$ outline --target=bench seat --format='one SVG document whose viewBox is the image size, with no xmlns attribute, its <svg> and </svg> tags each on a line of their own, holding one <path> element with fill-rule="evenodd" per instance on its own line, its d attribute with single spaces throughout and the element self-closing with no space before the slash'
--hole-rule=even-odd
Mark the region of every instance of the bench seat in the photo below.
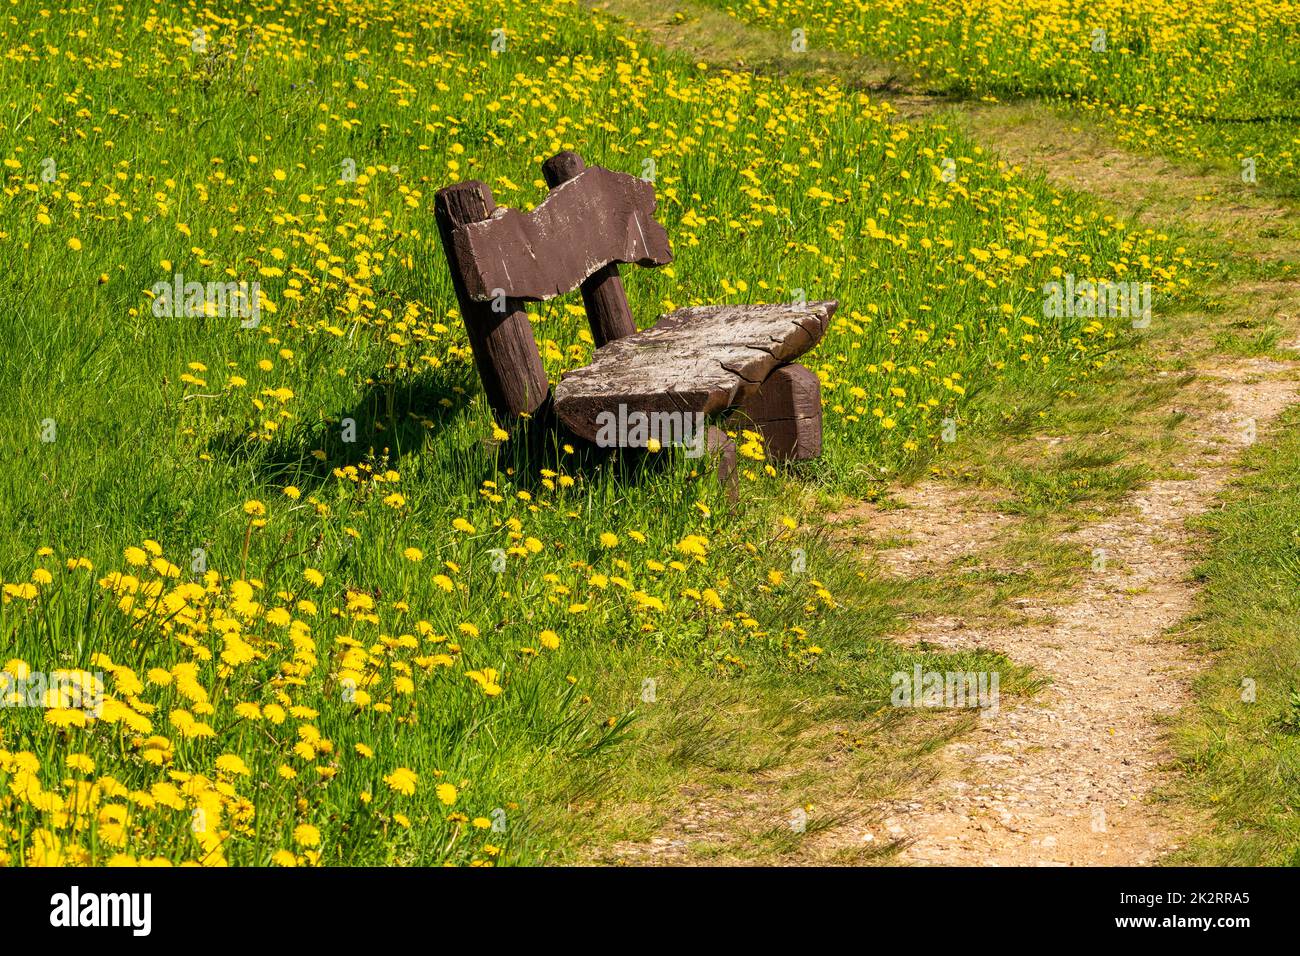
<svg viewBox="0 0 1300 956">
<path fill-rule="evenodd" d="M 652 328 L 612 341 L 595 351 L 591 364 L 567 373 L 555 388 L 555 410 L 560 420 L 579 437 L 595 441 L 605 415 L 639 413 L 673 412 L 717 416 L 757 398 L 760 388 L 772 373 L 811 349 L 822 337 L 838 304 L 833 300 L 799 304 L 728 305 L 681 308 L 662 317 Z M 801 417 L 813 417 L 810 408 Z M 820 421 L 820 404 L 815 416 Z"/>
</svg>

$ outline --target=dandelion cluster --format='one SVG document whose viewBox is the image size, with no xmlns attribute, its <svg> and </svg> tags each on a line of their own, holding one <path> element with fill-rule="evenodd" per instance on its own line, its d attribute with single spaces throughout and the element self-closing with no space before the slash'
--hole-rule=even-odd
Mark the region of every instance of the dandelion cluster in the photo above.
<svg viewBox="0 0 1300 956">
<path fill-rule="evenodd" d="M 1091 0 L 1067 4 L 1052 0 L 971 0 L 956 4 L 922 0 L 714 0 L 735 16 L 762 26 L 804 30 L 810 44 L 819 43 L 870 56 L 887 56 L 902 60 L 923 75 L 963 92 L 1003 97 L 1040 96 L 1079 107 L 1125 146 L 1231 165 L 1249 157 L 1278 184 L 1294 177 L 1300 162 L 1300 130 L 1295 126 L 1293 49 L 1300 36 L 1300 5 L 1282 0 L 1245 0 L 1241 2 L 1182 3 L 1171 0 Z"/>
</svg>

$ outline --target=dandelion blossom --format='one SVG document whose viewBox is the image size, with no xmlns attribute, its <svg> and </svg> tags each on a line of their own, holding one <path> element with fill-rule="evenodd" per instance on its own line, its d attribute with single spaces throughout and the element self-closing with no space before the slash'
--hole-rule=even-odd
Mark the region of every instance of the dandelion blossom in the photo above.
<svg viewBox="0 0 1300 956">
<path fill-rule="evenodd" d="M 383 778 L 384 782 L 394 791 L 406 796 L 410 796 L 414 794 L 418 780 L 417 776 L 410 768 L 400 767 Z"/>
</svg>

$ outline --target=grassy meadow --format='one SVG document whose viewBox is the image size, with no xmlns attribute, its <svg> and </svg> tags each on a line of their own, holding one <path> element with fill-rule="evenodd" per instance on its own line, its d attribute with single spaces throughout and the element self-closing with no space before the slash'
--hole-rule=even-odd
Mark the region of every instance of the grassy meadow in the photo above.
<svg viewBox="0 0 1300 956">
<path fill-rule="evenodd" d="M 1300 35 L 1300 4 L 1275 0 L 1220 0 L 1184 4 L 1169 0 L 1087 0 L 1077 3 L 1056 2 L 891 0 L 705 0 L 747 22 L 792 34 L 797 30 L 808 49 L 826 46 L 893 61 L 935 90 L 959 95 L 1008 99 L 1036 96 L 1068 107 L 1077 115 L 1106 129 L 1117 145 L 1223 168 L 1226 182 L 1246 177 L 1248 160 L 1256 184 L 1294 197 L 1300 163 L 1300 115 L 1295 108 L 1300 72 L 1296 51 Z"/>
<path fill-rule="evenodd" d="M 1108 367 L 1136 335 L 1124 318 L 1043 316 L 1042 285 L 1061 276 L 1153 283 L 1157 309 L 1185 294 L 1207 268 L 1179 237 L 1122 223 L 1085 199 L 1001 169 L 990 153 L 940 123 L 906 124 L 862 91 L 814 81 L 723 72 L 658 52 L 575 2 L 298 0 L 202 5 L 78 3 L 55 11 L 15 0 L 2 18 L 0 324 L 0 660 L 12 691 L 0 716 L 0 863 L 39 864 L 525 864 L 576 859 L 605 832 L 608 807 L 653 800 L 696 766 L 751 766 L 753 726 L 878 714 L 889 700 L 889 675 L 929 656 L 887 641 L 902 607 L 934 596 L 880 579 L 829 550 L 818 522 L 843 496 L 876 497 L 888 481 L 924 472 L 943 452 L 943 420 L 973 432 L 1018 419 Z M 754 436 L 741 435 L 741 498 L 729 503 L 700 463 L 668 454 L 649 474 L 595 466 L 567 447 L 530 460 L 483 402 L 431 214 L 434 191 L 457 180 L 483 179 L 503 205 L 530 207 L 545 196 L 540 161 L 569 147 L 592 163 L 653 178 L 676 259 L 672 267 L 624 273 L 638 323 L 689 304 L 837 298 L 841 307 L 825 340 L 804 360 L 823 381 L 826 455 L 796 468 L 771 465 Z M 260 283 L 259 323 L 226 315 L 159 316 L 155 286 L 183 281 Z M 552 381 L 593 353 L 580 303 L 574 295 L 533 309 L 534 330 Z M 70 696 L 35 683 L 53 674 L 104 675 L 103 710 L 89 718 Z M 944 667 L 1004 670 L 1004 692 L 1015 693 L 1014 667 L 987 654 L 962 654 Z"/>
</svg>

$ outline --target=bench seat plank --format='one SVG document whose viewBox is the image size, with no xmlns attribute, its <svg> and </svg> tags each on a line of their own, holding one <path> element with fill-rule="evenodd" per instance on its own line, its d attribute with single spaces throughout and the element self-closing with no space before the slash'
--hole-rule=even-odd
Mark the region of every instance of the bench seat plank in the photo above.
<svg viewBox="0 0 1300 956">
<path fill-rule="evenodd" d="M 835 300 L 803 304 L 729 305 L 681 308 L 661 318 L 653 328 L 608 343 L 595 351 L 591 365 L 567 373 L 555 389 L 555 409 L 562 422 L 579 436 L 595 442 L 602 412 L 618 416 L 620 404 L 629 412 L 696 412 L 707 416 L 720 413 L 747 400 L 773 370 L 801 356 L 821 339 L 838 304 Z"/>
</svg>

